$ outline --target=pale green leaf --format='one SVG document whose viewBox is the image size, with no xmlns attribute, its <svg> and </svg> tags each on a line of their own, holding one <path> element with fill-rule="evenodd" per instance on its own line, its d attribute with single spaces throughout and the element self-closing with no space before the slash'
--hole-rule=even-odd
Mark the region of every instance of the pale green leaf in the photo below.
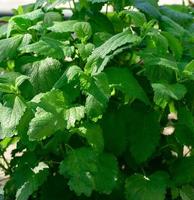
<svg viewBox="0 0 194 200">
<path fill-rule="evenodd" d="M 86 41 L 92 36 L 92 29 L 89 23 L 87 22 L 78 22 L 74 24 L 73 29 L 74 27 L 74 32 L 75 32 L 77 37 L 81 40 Z"/>
<path fill-rule="evenodd" d="M 60 33 L 74 32 L 74 25 L 78 22 L 75 20 L 67 20 L 69 21 L 58 22 L 54 22 L 53 26 L 46 28 L 49 30 L 53 32 Z"/>
<path fill-rule="evenodd" d="M 66 107 L 67 107 L 67 103 L 66 99 L 65 99 L 62 91 L 58 90 L 52 90 L 46 93 L 42 94 L 41 93 L 40 99 L 38 101 L 38 106 L 44 109 L 45 111 L 50 112 L 54 114 L 63 112 Z M 40 94 L 36 95 L 39 96 Z M 36 98 L 36 97 L 37 96 L 33 97 Z"/>
<path fill-rule="evenodd" d="M 31 121 L 29 125 L 29 129 L 27 133 L 29 137 L 30 140 L 42 140 L 50 136 L 56 132 L 56 131 L 61 129 L 62 128 L 62 124 L 59 122 L 62 122 L 58 119 L 63 117 L 61 115 L 53 114 L 44 110 L 40 108 L 37 108 L 35 115 L 35 116 Z"/>
<path fill-rule="evenodd" d="M 26 110 L 26 106 L 25 102 L 19 97 L 13 95 L 9 97 L 9 101 L 11 101 L 6 103 L 8 104 L 2 105 L 0 107 L 0 114 L 1 130 L 3 135 L 0 136 L 0 138 L 8 137 L 12 136 L 17 133 L 17 129 L 16 129 L 20 122 L 20 121 Z"/>
<path fill-rule="evenodd" d="M 73 127 L 75 127 L 75 123 L 78 121 L 80 121 L 83 117 L 84 119 L 85 113 L 85 107 L 83 106 L 74 106 L 76 107 L 72 107 L 66 110 L 65 113 L 65 118 L 67 122 L 67 129 L 69 129 Z"/>
</svg>

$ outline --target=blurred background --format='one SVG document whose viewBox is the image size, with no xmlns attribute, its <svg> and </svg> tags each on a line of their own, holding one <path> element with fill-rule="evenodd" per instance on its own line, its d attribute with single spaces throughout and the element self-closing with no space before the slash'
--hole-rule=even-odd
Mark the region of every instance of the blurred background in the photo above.
<svg viewBox="0 0 194 200">
<path fill-rule="evenodd" d="M 11 14 L 13 8 L 17 8 L 19 4 L 20 5 L 23 5 L 35 2 L 37 0 L 0 0 L 0 15 L 7 14 Z M 183 2 L 183 0 L 159 0 L 159 2 L 161 5 L 164 4 L 182 4 Z M 188 0 L 184 0 L 185 3 L 188 3 Z M 194 0 L 191 0 L 193 1 L 194 1 Z"/>
</svg>

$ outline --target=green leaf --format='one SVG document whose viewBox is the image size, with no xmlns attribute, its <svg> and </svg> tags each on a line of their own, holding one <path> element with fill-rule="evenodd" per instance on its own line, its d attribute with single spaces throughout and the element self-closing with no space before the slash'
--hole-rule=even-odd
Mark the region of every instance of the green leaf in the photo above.
<svg viewBox="0 0 194 200">
<path fill-rule="evenodd" d="M 19 124 L 21 119 L 24 114 L 26 109 L 26 105 L 24 101 L 19 97 L 18 96 L 10 95 L 8 101 L 4 104 L 6 105 L 0 105 L 0 114 L 1 130 L 1 134 L 0 138 L 10 137 L 17 133 L 17 127 Z"/>
<path fill-rule="evenodd" d="M 194 190 L 192 186 L 188 185 L 184 186 L 183 186 L 180 191 L 180 195 L 182 199 L 183 200 L 190 200 L 194 199 Z"/>
<path fill-rule="evenodd" d="M 126 109 L 108 109 L 106 113 L 104 114 L 102 119 L 101 124 L 103 130 L 103 134 L 105 146 L 105 150 L 106 150 L 109 152 L 111 152 L 118 156 L 123 154 L 126 150 L 127 145 L 127 141 L 128 129 L 126 124 L 128 124 L 127 122 L 128 116 L 126 116 L 125 111 L 128 110 L 128 106 Z"/>
<path fill-rule="evenodd" d="M 101 45 L 109 39 L 110 39 L 112 35 L 110 33 L 104 32 L 96 32 L 95 34 L 94 32 L 93 38 L 93 42 L 95 45 L 95 46 L 99 47 Z"/>
<path fill-rule="evenodd" d="M 124 45 L 130 44 L 135 45 L 137 45 L 141 40 L 137 35 L 133 34 L 131 34 L 129 30 L 127 30 L 125 31 L 117 34 L 113 36 L 103 44 L 99 47 L 95 49 L 90 57 L 88 58 L 87 63 L 85 67 L 85 69 L 87 72 L 91 72 L 93 74 L 100 73 L 103 69 L 104 68 L 100 68 L 99 64 L 98 59 L 105 59 L 106 56 L 114 51 L 118 48 Z"/>
<path fill-rule="evenodd" d="M 157 7 L 149 1 L 139 0 L 135 0 L 135 4 L 136 8 L 137 8 L 148 15 L 156 19 L 160 19 L 161 15 L 161 14 Z"/>
<path fill-rule="evenodd" d="M 143 55 L 144 59 L 145 67 L 145 73 L 149 80 L 150 80 L 153 82 L 158 82 L 158 80 L 171 81 L 179 74 L 179 70 L 176 62 L 163 58 L 159 58 L 155 57 L 155 58 L 151 55 L 150 54 L 146 55 L 147 54 Z"/>
<path fill-rule="evenodd" d="M 7 33 L 8 38 L 11 34 L 13 33 L 11 32 L 16 32 L 20 33 L 22 32 L 26 32 L 27 29 L 34 24 L 42 19 L 43 19 L 44 13 L 41 9 L 37 9 L 39 10 L 35 10 L 31 12 L 30 12 L 20 15 L 13 16 L 9 21 Z"/>
<path fill-rule="evenodd" d="M 96 191 L 107 194 L 111 193 L 116 184 L 117 180 L 118 171 L 116 159 L 111 155 L 107 154 L 103 154 L 99 155 L 96 152 L 89 148 L 79 148 L 81 149 L 72 150 L 65 159 L 65 160 L 61 162 L 60 167 L 60 173 L 69 179 L 68 186 L 69 184 L 70 190 L 74 191 L 78 196 L 82 194 L 87 196 L 91 196 L 92 191 Z"/>
<path fill-rule="evenodd" d="M 87 59 L 91 54 L 95 46 L 93 44 L 89 43 L 87 44 L 79 44 L 77 45 L 79 53 L 81 57 L 84 61 L 87 60 Z"/>
<path fill-rule="evenodd" d="M 37 167 L 36 166 L 33 170 L 33 174 L 29 179 L 28 181 L 23 184 L 21 188 L 17 190 L 16 196 L 16 200 L 28 200 L 33 193 L 46 181 L 48 174 L 48 166 L 44 163 L 40 162 Z"/>
<path fill-rule="evenodd" d="M 74 32 L 74 26 L 77 22 L 77 20 L 67 20 L 69 21 L 58 22 L 54 22 L 53 26 L 46 28 L 49 30 L 53 32 L 60 33 Z"/>
<path fill-rule="evenodd" d="M 177 186 L 189 183 L 193 181 L 194 177 L 194 157 L 183 157 L 174 162 L 172 166 L 171 164 L 171 173 L 173 180 L 173 181 Z"/>
<path fill-rule="evenodd" d="M 64 124 L 60 122 L 65 120 L 62 119 L 62 115 L 53 114 L 42 109 L 38 107 L 36 111 L 35 116 L 31 121 L 29 125 L 29 129 L 27 133 L 31 141 L 36 140 L 42 140 L 50 136 L 56 132 L 57 131 L 62 129 L 64 125 Z"/>
<path fill-rule="evenodd" d="M 181 42 L 174 36 L 170 33 L 166 32 L 162 32 L 162 36 L 163 35 L 167 38 L 169 46 L 169 50 L 170 49 L 177 60 L 180 60 L 182 56 L 183 52 L 183 48 Z"/>
<path fill-rule="evenodd" d="M 0 49 L 2 50 L 0 56 L 0 62 L 1 62 L 8 59 L 12 59 L 16 56 L 17 50 L 22 40 L 23 36 L 22 35 L 18 35 L 10 38 L 0 40 Z"/>
<path fill-rule="evenodd" d="M 159 143 L 160 137 L 160 125 L 158 122 L 158 114 L 154 112 L 152 112 L 146 111 L 146 108 L 141 108 L 140 110 L 134 109 L 129 110 L 128 117 L 128 126 L 127 124 L 128 132 L 129 148 L 132 155 L 135 159 L 137 163 L 141 163 L 146 161 L 147 159 L 151 157 Z"/>
<path fill-rule="evenodd" d="M 186 31 L 184 28 L 170 18 L 166 16 L 162 16 L 161 19 L 160 25 L 162 30 L 170 33 L 176 37 L 181 38 L 182 38 Z"/>
<path fill-rule="evenodd" d="M 82 73 L 83 75 L 83 72 L 80 67 L 74 65 L 72 66 L 71 66 L 68 68 L 67 69 L 60 78 L 55 84 L 53 87 L 57 89 L 61 89 L 64 86 L 68 84 L 76 83 L 79 82 L 79 78 Z M 75 87 L 79 85 L 74 85 Z"/>
<path fill-rule="evenodd" d="M 166 173 L 162 172 L 157 172 L 148 177 L 138 174 L 133 175 L 126 180 L 125 191 L 126 189 L 126 199 L 129 200 L 148 200 L 152 199 L 159 200 L 164 200 L 165 198 L 166 191 L 167 187 L 167 182 L 168 176 Z"/>
<path fill-rule="evenodd" d="M 47 112 L 51 112 L 51 113 L 55 114 L 63 112 L 66 107 L 67 107 L 67 103 L 66 99 L 65 99 L 62 91 L 54 89 L 46 93 L 41 93 L 35 96 L 31 101 L 32 102 L 37 103 L 38 106 L 42 108 Z"/>
<path fill-rule="evenodd" d="M 152 31 L 148 33 L 147 34 L 147 50 L 153 52 L 159 56 L 165 56 L 163 55 L 167 54 L 168 50 L 168 40 L 159 32 L 155 30 Z"/>
<path fill-rule="evenodd" d="M 49 37 L 45 37 L 38 41 L 38 42 L 21 47 L 20 50 L 23 53 L 32 53 L 40 55 L 47 56 L 58 59 L 60 59 L 64 58 L 64 53 L 62 48 L 63 44 L 60 42 L 54 39 L 48 38 Z"/>
<path fill-rule="evenodd" d="M 81 40 L 86 41 L 92 36 L 92 29 L 89 23 L 87 22 L 79 22 L 75 23 L 73 27 L 77 37 Z"/>
<path fill-rule="evenodd" d="M 101 118 L 102 115 L 107 106 L 108 101 L 110 96 L 110 91 L 107 78 L 105 74 L 103 73 L 101 73 L 97 75 L 92 77 L 85 77 L 83 76 L 81 80 L 81 85 L 83 89 L 86 93 L 88 95 L 86 99 L 86 113 L 88 117 L 95 121 L 96 120 L 100 118 Z"/>
<path fill-rule="evenodd" d="M 77 129 L 75 130 L 78 130 L 79 134 L 83 137 L 85 137 L 88 143 L 94 150 L 98 152 L 102 152 L 104 148 L 104 141 L 102 133 L 102 130 L 100 126 L 96 124 L 89 123 L 85 123 Z"/>
<path fill-rule="evenodd" d="M 53 25 L 53 23 L 58 21 L 62 21 L 63 18 L 61 14 L 57 12 L 50 11 L 50 12 L 45 13 L 44 19 L 43 22 L 46 26 L 50 26 L 49 27 Z"/>
<path fill-rule="evenodd" d="M 193 60 L 189 62 L 185 67 L 183 71 L 183 73 L 184 73 L 186 77 L 191 78 L 189 79 L 194 80 L 194 60 Z"/>
<path fill-rule="evenodd" d="M 67 129 L 69 129 L 73 127 L 75 127 L 75 123 L 78 121 L 80 121 L 83 117 L 84 119 L 85 113 L 85 107 L 83 106 L 74 106 L 76 107 L 72 107 L 66 110 L 65 113 L 65 118 L 67 122 Z"/>
<path fill-rule="evenodd" d="M 7 32 L 8 24 L 4 24 L 0 26 L 0 39 L 4 38 L 5 37 Z"/>
<path fill-rule="evenodd" d="M 157 105 L 164 109 L 168 103 L 172 100 L 176 100 L 177 101 L 182 99 L 185 95 L 187 91 L 184 85 L 178 83 L 174 84 L 167 84 L 153 83 L 152 85 L 154 92 L 154 101 L 156 104 Z"/>
<path fill-rule="evenodd" d="M 185 108 L 179 108 L 177 114 L 178 112 L 178 120 L 176 124 L 175 125 L 175 135 L 177 139 L 177 140 L 180 144 L 190 146 L 194 146 L 194 129 L 193 116 L 191 112 Z"/>
<path fill-rule="evenodd" d="M 188 26 L 191 22 L 192 24 L 193 19 L 193 16 L 189 13 L 185 13 L 178 11 L 172 9 L 166 6 L 161 6 L 160 8 L 160 12 L 164 15 L 168 17 L 173 20 L 179 24 L 183 26 Z"/>
<path fill-rule="evenodd" d="M 120 91 L 124 93 L 125 97 L 125 99 L 136 99 L 136 98 L 142 101 L 147 104 L 149 104 L 149 101 L 144 91 L 132 74 L 127 68 L 120 68 L 112 67 L 107 69 L 106 68 L 105 72 L 108 78 L 109 84 L 112 89 L 115 89 Z"/>
<path fill-rule="evenodd" d="M 30 77 L 30 80 L 36 93 L 41 92 L 45 92 L 49 90 L 50 90 L 60 77 L 61 75 L 61 66 L 60 62 L 52 58 L 46 58 L 39 61 L 37 61 L 24 65 L 22 68 L 23 73 Z"/>
<path fill-rule="evenodd" d="M 124 13 L 130 16 L 132 20 L 132 24 L 133 24 L 138 27 L 140 27 L 144 25 L 144 23 L 145 23 L 147 22 L 146 18 L 144 14 L 138 11 L 125 11 Z"/>
</svg>

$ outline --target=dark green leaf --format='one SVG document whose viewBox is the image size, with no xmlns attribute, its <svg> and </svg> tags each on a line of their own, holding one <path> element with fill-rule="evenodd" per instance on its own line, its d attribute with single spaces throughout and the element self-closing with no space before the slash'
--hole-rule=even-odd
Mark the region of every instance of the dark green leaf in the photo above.
<svg viewBox="0 0 194 200">
<path fill-rule="evenodd" d="M 126 199 L 129 200 L 136 200 L 134 199 L 143 200 L 148 200 L 152 199 L 159 200 L 164 200 L 167 186 L 167 182 L 168 176 L 166 173 L 162 172 L 157 172 L 148 177 L 144 176 L 139 174 L 133 175 L 126 180 L 126 186 L 125 184 L 126 194 Z"/>
<path fill-rule="evenodd" d="M 160 125 L 158 122 L 158 117 L 157 113 L 153 112 L 148 112 L 144 109 L 141 110 L 143 111 L 131 109 L 131 111 L 129 111 L 128 118 L 128 130 L 129 148 L 132 155 L 138 163 L 140 163 L 146 161 L 154 152 L 155 151 L 160 139 Z"/>
<path fill-rule="evenodd" d="M 61 162 L 60 168 L 60 172 L 63 176 L 70 178 L 68 184 L 71 190 L 75 191 L 78 196 L 84 194 L 87 196 L 91 196 L 92 191 L 96 190 L 102 193 L 108 194 L 112 191 L 116 184 L 118 171 L 116 159 L 112 155 L 106 154 L 97 155 L 96 152 L 89 148 L 79 148 L 81 149 L 72 150 L 68 155 L 65 160 Z"/>
<path fill-rule="evenodd" d="M 44 183 L 48 175 L 48 167 L 47 165 L 43 163 L 39 163 L 39 165 L 33 169 L 33 173 L 32 177 L 30 177 L 28 181 L 23 184 L 21 188 L 17 191 L 16 198 L 16 200 L 28 200 L 31 195 Z"/>
<path fill-rule="evenodd" d="M 113 89 L 119 90 L 124 93 L 126 100 L 129 99 L 136 99 L 136 98 L 146 103 L 147 104 L 149 104 L 149 101 L 144 91 L 139 84 L 130 71 L 126 68 L 118 68 L 114 67 L 116 68 L 108 68 L 105 72 L 108 78 L 109 84 L 112 89 Z"/>
</svg>

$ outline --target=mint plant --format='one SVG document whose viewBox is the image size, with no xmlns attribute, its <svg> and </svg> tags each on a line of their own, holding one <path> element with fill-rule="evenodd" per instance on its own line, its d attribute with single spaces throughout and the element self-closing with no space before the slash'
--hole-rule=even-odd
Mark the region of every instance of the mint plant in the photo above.
<svg viewBox="0 0 194 200">
<path fill-rule="evenodd" d="M 193 8 L 182 5 L 175 5 L 159 6 L 157 0 L 122 0 L 81 0 L 71 5 L 72 14 L 69 18 L 64 17 L 65 11 L 61 4 L 70 2 L 66 0 L 37 0 L 36 3 L 20 7 L 14 11 L 14 16 L 7 18 L 2 18 L 3 23 L 0 27 L 0 146 L 1 157 L 4 161 L 0 166 L 10 178 L 4 188 L 4 200 L 11 200 L 88 200 L 116 200 L 120 199 L 133 200 L 194 200 L 194 124 L 193 120 L 194 110 L 194 12 Z M 15 143 L 16 147 L 12 152 L 12 158 L 9 163 L 4 156 L 6 149 Z M 112 5 L 113 11 L 106 13 L 107 7 Z"/>
</svg>

